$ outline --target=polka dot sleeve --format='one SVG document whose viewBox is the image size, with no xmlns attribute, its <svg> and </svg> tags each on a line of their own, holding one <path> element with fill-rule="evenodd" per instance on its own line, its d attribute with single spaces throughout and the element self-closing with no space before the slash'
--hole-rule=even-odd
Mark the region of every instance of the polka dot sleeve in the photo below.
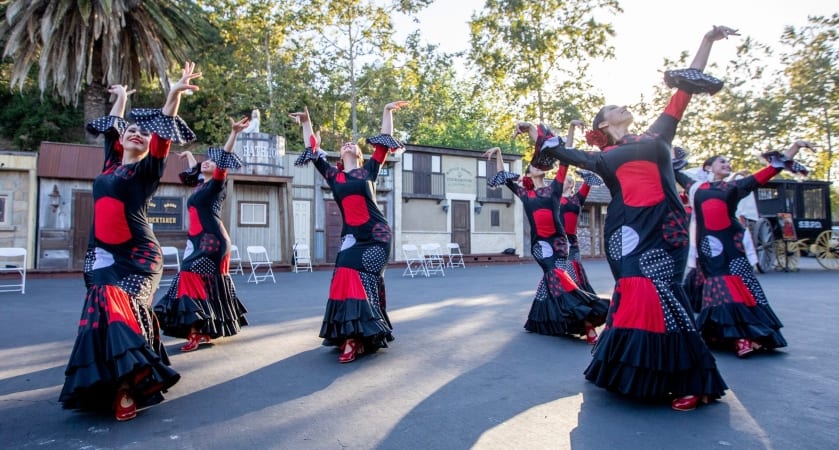
<svg viewBox="0 0 839 450">
<path fill-rule="evenodd" d="M 108 115 L 110 116 L 104 116 L 93 120 L 86 125 L 87 131 L 97 136 L 100 134 L 106 133 L 112 130 L 116 132 L 119 136 L 123 133 L 127 127 L 126 121 L 121 117 Z"/>
<path fill-rule="evenodd" d="M 180 144 L 193 142 L 196 138 L 195 134 L 179 116 L 168 116 L 164 115 L 161 109 L 139 108 L 131 109 L 130 116 L 137 124 L 159 136 L 160 138 Z"/>
<path fill-rule="evenodd" d="M 214 161 L 219 168 L 228 169 L 238 169 L 244 165 L 243 159 L 234 153 L 227 153 L 223 148 L 217 147 L 212 147 L 208 149 L 208 155 L 211 160 Z"/>
</svg>

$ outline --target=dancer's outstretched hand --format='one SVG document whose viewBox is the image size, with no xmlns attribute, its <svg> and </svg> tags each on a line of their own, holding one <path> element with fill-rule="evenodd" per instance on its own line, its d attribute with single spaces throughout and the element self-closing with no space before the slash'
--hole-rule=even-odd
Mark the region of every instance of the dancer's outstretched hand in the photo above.
<svg viewBox="0 0 839 450">
<path fill-rule="evenodd" d="M 301 124 L 305 123 L 309 121 L 309 115 L 307 107 L 304 107 L 304 111 L 300 112 L 294 112 L 289 114 L 289 117 L 297 124 Z"/>
<path fill-rule="evenodd" d="M 394 101 L 396 102 L 387 103 L 389 104 L 385 105 L 385 110 L 398 110 L 402 108 L 410 105 L 410 102 L 406 101 Z"/>
<path fill-rule="evenodd" d="M 491 159 L 494 154 L 495 156 L 496 152 L 501 152 L 501 149 L 498 147 L 493 147 L 493 148 L 486 150 L 483 154 L 483 156 L 487 158 L 487 160 Z"/>
<path fill-rule="evenodd" d="M 125 98 L 130 95 L 136 92 L 136 89 L 128 89 L 127 85 L 123 85 L 115 84 L 117 85 L 112 85 L 108 87 L 107 91 L 111 94 L 116 95 L 114 96 Z"/>
<path fill-rule="evenodd" d="M 202 76 L 202 72 L 195 72 L 195 62 L 186 61 L 182 70 L 182 76 L 171 88 L 173 93 L 179 93 L 183 92 L 189 94 L 199 90 L 198 86 L 191 84 L 191 81 Z"/>
<path fill-rule="evenodd" d="M 784 152 L 787 157 L 792 158 L 796 155 L 801 148 L 807 148 L 814 151 L 815 145 L 808 141 L 802 140 L 797 140 Z"/>
<path fill-rule="evenodd" d="M 705 36 L 705 38 L 714 41 L 726 39 L 730 36 L 738 36 L 740 35 L 737 29 L 735 29 L 725 26 L 713 26 L 712 30 L 708 31 Z"/>
<path fill-rule="evenodd" d="M 250 123 L 250 117 L 245 117 L 238 121 L 236 121 L 232 118 L 228 117 L 231 126 L 231 130 L 235 133 L 239 133 L 243 130 L 248 127 Z"/>
</svg>

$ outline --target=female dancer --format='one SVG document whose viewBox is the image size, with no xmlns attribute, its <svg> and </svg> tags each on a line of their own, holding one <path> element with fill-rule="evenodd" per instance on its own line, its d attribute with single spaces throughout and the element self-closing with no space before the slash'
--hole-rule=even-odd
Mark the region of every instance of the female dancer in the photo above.
<svg viewBox="0 0 839 450">
<path fill-rule="evenodd" d="M 190 220 L 189 225 L 189 238 L 180 270 L 167 293 L 154 307 L 165 335 L 189 339 L 181 348 L 182 352 L 194 351 L 203 343 L 209 343 L 212 338 L 236 335 L 247 322 L 245 316 L 246 310 L 236 295 L 235 287 L 229 274 L 230 240 L 220 216 L 222 204 L 226 196 L 227 168 L 241 168 L 241 161 L 233 152 L 237 135 L 249 125 L 249 118 L 235 122 L 231 119 L 231 132 L 223 149 L 209 148 L 209 159 L 199 165 L 190 151 L 183 152 L 178 156 L 188 161 L 189 170 L 180 174 L 182 182 L 190 186 L 197 186 L 187 202 Z"/>
<path fill-rule="evenodd" d="M 530 165 L 521 185 L 515 183 L 521 176 L 504 170 L 501 149 L 496 147 L 486 151 L 484 155 L 489 159 L 496 155 L 497 175 L 487 183 L 491 187 L 496 187 L 504 183 L 521 201 L 531 229 L 531 253 L 544 272 L 538 287 L 524 328 L 529 331 L 549 335 L 584 335 L 588 344 L 594 344 L 597 339 L 596 327 L 603 324 L 608 310 L 608 303 L 592 294 L 581 290 L 569 274 L 572 269 L 568 263 L 567 239 L 559 214 L 559 205 L 562 192 L 562 183 L 556 179 L 548 186 L 544 181 L 545 171 Z"/>
<path fill-rule="evenodd" d="M 560 180 L 560 175 L 564 173 L 563 188 L 563 196 L 561 200 L 560 212 L 564 227 L 567 234 L 569 246 L 569 259 L 578 285 L 585 291 L 594 293 L 584 269 L 582 265 L 578 240 L 576 232 L 580 213 L 592 186 L 603 185 L 602 179 L 590 171 L 576 171 L 584 179 L 579 191 L 575 193 L 576 181 L 574 175 L 567 175 L 567 165 L 562 164 L 558 172 L 556 180 Z"/>
<path fill-rule="evenodd" d="M 300 166 L 312 161 L 329 185 L 343 218 L 342 245 L 337 257 L 322 327 L 319 336 L 324 339 L 324 345 L 341 346 L 340 363 L 349 363 L 362 353 L 387 347 L 387 341 L 393 340 L 391 323 L 387 314 L 383 273 L 389 258 L 392 231 L 376 202 L 375 182 L 388 153 L 403 147 L 393 136 L 392 112 L 408 105 L 404 100 L 387 104 L 384 109 L 380 135 L 366 139 L 375 149 L 371 158 L 362 164 L 363 156 L 359 147 L 352 142 L 341 146 L 339 166 L 333 167 L 326 161 L 326 153 L 319 148 L 307 110 L 290 114 L 291 118 L 302 125 L 304 141 L 308 147 L 294 164 Z"/>
<path fill-rule="evenodd" d="M 744 357 L 756 349 L 771 349 L 786 346 L 786 342 L 780 332 L 782 325 L 769 305 L 746 254 L 744 238 L 744 228 L 734 215 L 740 201 L 780 172 L 786 161 L 790 161 L 802 147 L 813 148 L 809 142 L 797 141 L 782 155 L 777 152 L 769 154 L 770 165 L 750 176 L 733 182 L 724 181 L 732 172 L 727 158 L 718 155 L 710 158 L 703 164 L 703 169 L 707 174 L 707 180 L 695 180 L 682 172 L 677 172 L 677 181 L 688 191 L 695 217 L 695 236 L 691 236 L 693 245 L 697 247 L 699 266 L 704 276 L 702 291 L 703 304 L 696 326 L 708 343 L 730 345 L 736 352 L 738 357 Z"/>
<path fill-rule="evenodd" d="M 158 403 L 164 399 L 161 393 L 178 381 L 181 376 L 168 367 L 168 358 L 160 341 L 156 318 L 149 306 L 162 272 L 162 257 L 160 247 L 146 217 L 147 204 L 156 190 L 163 174 L 171 141 L 186 142 L 193 140 L 195 136 L 177 115 L 181 93 L 199 89 L 189 82 L 202 74 L 194 72 L 194 63 L 186 62 L 180 80 L 172 86 L 162 110 L 133 110 L 131 114 L 136 123 L 127 126 L 123 118 L 128 95 L 134 92 L 121 85 L 110 86 L 109 91 L 116 99 L 109 116 L 94 120 L 86 127 L 91 133 L 104 133 L 105 162 L 102 173 L 93 181 L 94 223 L 91 237 L 93 250 L 85 265 L 88 287 L 77 336 L 65 373 L 66 379 L 59 400 L 65 408 L 99 408 L 113 406 L 116 420 L 123 421 L 135 418 L 137 408 Z"/>
<path fill-rule="evenodd" d="M 606 106 L 598 112 L 587 135 L 587 143 L 601 147 L 602 152 L 585 152 L 557 146 L 541 149 L 546 155 L 595 172 L 602 177 L 612 196 L 604 229 L 608 260 L 616 282 L 607 323 L 593 354 L 593 360 L 585 372 L 587 378 L 598 386 L 640 398 L 674 398 L 671 406 L 677 410 L 692 410 L 702 401 L 720 397 L 727 387 L 716 367 L 715 360 L 696 329 L 680 283 L 687 259 L 686 215 L 676 190 L 671 157 L 671 144 L 677 125 L 691 96 L 689 92 L 679 88 L 664 111 L 644 136 L 628 134 L 633 115 L 624 107 Z M 705 35 L 691 66 L 691 77 L 698 77 L 705 66 L 713 43 L 737 32 L 727 27 L 715 27 Z"/>
</svg>

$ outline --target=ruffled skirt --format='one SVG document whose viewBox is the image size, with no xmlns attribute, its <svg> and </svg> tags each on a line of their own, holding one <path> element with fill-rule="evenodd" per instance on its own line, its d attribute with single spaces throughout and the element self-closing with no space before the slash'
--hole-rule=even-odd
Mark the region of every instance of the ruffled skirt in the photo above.
<svg viewBox="0 0 839 450">
<path fill-rule="evenodd" d="M 238 297 L 231 277 L 227 274 L 200 274 L 182 270 L 176 276 L 167 294 L 155 305 L 154 310 L 158 317 L 165 335 L 174 337 L 187 338 L 193 326 L 198 333 L 208 335 L 213 338 L 235 335 L 241 331 L 241 327 L 248 324 L 246 317 L 247 310 Z"/>
<path fill-rule="evenodd" d="M 339 346 L 347 339 L 358 339 L 363 340 L 365 351 L 374 351 L 379 348 L 387 348 L 387 342 L 393 340 L 391 323 L 386 311 L 386 300 L 383 278 L 367 272 L 363 272 L 347 267 L 335 267 L 321 330 L 319 336 L 324 339 L 324 345 Z"/>
<path fill-rule="evenodd" d="M 602 325 L 605 321 L 609 306 L 608 302 L 588 292 L 581 290 L 572 279 L 564 270 L 557 268 L 546 273 L 540 282 L 524 327 L 527 331 L 549 335 L 586 335 L 585 322 L 589 322 L 594 326 Z"/>
<path fill-rule="evenodd" d="M 130 295 L 124 290 L 114 285 L 92 284 L 87 292 L 75 344 L 65 371 L 65 381 L 59 400 L 67 409 L 111 409 L 117 390 L 125 383 L 139 408 L 163 401 L 162 393 L 179 380 L 180 375 L 168 367 L 169 361 L 160 339 L 158 325 L 154 315 L 143 297 Z"/>
<path fill-rule="evenodd" d="M 585 371 L 586 378 L 600 387 L 639 399 L 660 400 L 686 395 L 706 395 L 714 399 L 722 396 L 727 386 L 719 373 L 713 356 L 694 326 L 691 313 L 684 310 L 683 303 L 671 289 L 673 285 L 662 282 L 658 287 L 650 279 L 643 277 L 626 277 L 619 279 L 612 300 L 607 324 L 594 348 L 592 361 Z"/>
<path fill-rule="evenodd" d="M 762 292 L 756 293 L 745 284 L 742 278 L 736 275 L 712 276 L 706 280 L 703 290 L 703 306 L 697 321 L 697 325 L 703 337 L 712 345 L 726 344 L 739 339 L 748 339 L 756 342 L 767 349 L 785 347 L 787 344 L 780 331 L 783 325 L 763 297 Z"/>
</svg>

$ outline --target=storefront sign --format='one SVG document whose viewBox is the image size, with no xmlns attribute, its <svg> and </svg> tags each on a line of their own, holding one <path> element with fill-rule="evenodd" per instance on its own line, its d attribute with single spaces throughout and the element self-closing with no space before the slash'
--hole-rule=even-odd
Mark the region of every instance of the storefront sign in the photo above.
<svg viewBox="0 0 839 450">
<path fill-rule="evenodd" d="M 150 223 L 156 231 L 179 231 L 183 230 L 183 199 L 179 197 L 162 197 L 156 196 L 149 202 L 148 209 L 148 219 Z"/>
</svg>

